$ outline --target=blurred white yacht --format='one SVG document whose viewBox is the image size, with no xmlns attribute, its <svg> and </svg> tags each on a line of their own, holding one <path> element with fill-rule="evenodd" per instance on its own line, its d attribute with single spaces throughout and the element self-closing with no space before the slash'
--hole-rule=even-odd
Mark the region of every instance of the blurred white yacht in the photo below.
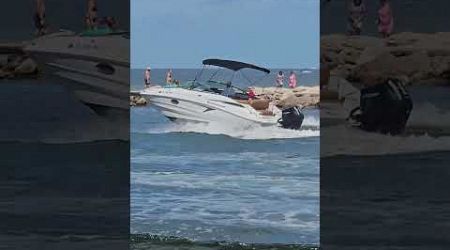
<svg viewBox="0 0 450 250">
<path fill-rule="evenodd" d="M 73 81 L 75 84 L 71 85 L 76 96 L 86 104 L 125 109 L 129 108 L 128 94 L 129 92 L 129 68 L 130 64 L 129 47 L 129 32 L 118 32 L 104 31 L 77 33 L 65 30 L 38 37 L 24 44 L 23 50 L 34 58 L 45 70 L 51 74 Z"/>
</svg>

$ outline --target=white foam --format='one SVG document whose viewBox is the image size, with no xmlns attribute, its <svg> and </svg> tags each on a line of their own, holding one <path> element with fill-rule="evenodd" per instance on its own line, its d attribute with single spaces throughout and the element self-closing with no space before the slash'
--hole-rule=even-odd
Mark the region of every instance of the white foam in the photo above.
<svg viewBox="0 0 450 250">
<path fill-rule="evenodd" d="M 150 129 L 150 130 L 146 132 L 154 134 L 183 132 L 186 133 L 198 133 L 214 135 L 226 135 L 234 138 L 254 140 L 277 139 L 299 138 L 312 137 L 316 137 L 320 135 L 320 131 L 316 129 L 289 130 L 274 126 L 270 127 L 253 126 L 247 127 L 230 127 L 226 125 L 217 123 L 201 124 L 190 123 L 180 124 L 174 123 L 163 127 Z M 307 121 L 305 118 L 305 124 L 309 125 L 314 123 L 317 121 Z"/>
<path fill-rule="evenodd" d="M 446 112 L 445 110 L 440 109 L 434 105 L 430 103 L 422 103 L 414 107 L 408 122 L 408 127 L 421 128 L 427 128 L 442 129 L 444 130 L 450 127 L 450 112 Z"/>
<path fill-rule="evenodd" d="M 427 152 L 448 150 L 450 147 L 450 136 L 436 137 L 425 135 L 393 136 L 367 132 L 344 125 L 338 125 L 325 128 L 322 132 L 327 135 L 323 137 L 321 144 L 327 144 L 321 147 L 321 156 L 325 157 L 339 155 L 385 155 L 405 153 Z"/>
</svg>

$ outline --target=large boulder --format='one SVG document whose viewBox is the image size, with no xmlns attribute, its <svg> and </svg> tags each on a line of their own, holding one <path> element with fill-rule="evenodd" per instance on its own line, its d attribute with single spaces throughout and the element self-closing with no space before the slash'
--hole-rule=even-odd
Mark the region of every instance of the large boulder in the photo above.
<svg viewBox="0 0 450 250">
<path fill-rule="evenodd" d="M 320 98 L 320 86 L 308 87 L 301 86 L 292 89 L 290 88 L 282 88 L 270 87 L 266 88 L 256 87 L 254 89 L 256 95 L 261 99 L 274 100 L 276 105 L 283 108 L 295 106 L 315 106 L 319 104 Z"/>
<path fill-rule="evenodd" d="M 36 62 L 30 58 L 26 58 L 18 64 L 18 66 L 14 68 L 14 74 L 17 75 L 33 75 L 39 72 L 38 67 L 38 66 Z"/>
<path fill-rule="evenodd" d="M 147 100 L 143 97 L 139 95 L 131 95 L 130 98 L 130 106 L 143 106 L 147 105 Z"/>
<path fill-rule="evenodd" d="M 450 33 L 421 34 L 413 33 L 400 33 L 392 35 L 389 39 L 374 37 L 337 35 L 325 36 L 321 38 L 321 61 L 330 71 L 330 75 L 334 75 L 355 82 L 360 82 L 366 85 L 372 85 L 384 81 L 388 77 L 402 78 L 409 79 L 411 84 L 418 84 L 438 82 L 442 83 L 443 78 L 447 83 L 450 76 Z"/>
</svg>

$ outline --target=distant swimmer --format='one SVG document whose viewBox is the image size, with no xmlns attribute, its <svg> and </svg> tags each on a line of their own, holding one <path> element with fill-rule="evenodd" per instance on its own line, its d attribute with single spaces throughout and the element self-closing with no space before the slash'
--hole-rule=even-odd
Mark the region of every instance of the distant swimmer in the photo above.
<svg viewBox="0 0 450 250">
<path fill-rule="evenodd" d="M 276 78 L 276 87 L 282 88 L 284 84 L 284 79 L 285 77 L 283 72 L 281 71 L 279 71 Z"/>
<path fill-rule="evenodd" d="M 360 35 L 362 30 L 363 22 L 363 20 L 366 14 L 366 8 L 364 3 L 363 0 L 350 0 L 348 10 L 349 8 L 348 30 L 348 34 L 351 35 Z"/>
<path fill-rule="evenodd" d="M 166 82 L 167 84 L 171 84 L 174 83 L 173 76 L 172 68 L 171 70 L 170 68 L 167 72 L 166 77 Z"/>
<path fill-rule="evenodd" d="M 36 0 L 36 10 L 34 16 L 34 21 L 36 29 L 36 35 L 40 36 L 45 34 L 46 32 L 45 12 L 46 11 L 45 7 L 45 3 L 44 0 Z"/>
<path fill-rule="evenodd" d="M 147 67 L 144 74 L 144 84 L 145 88 L 149 87 L 151 83 L 151 71 L 150 67 Z"/>
<path fill-rule="evenodd" d="M 89 30 L 96 29 L 97 27 L 98 18 L 97 17 L 97 7 L 96 0 L 88 0 L 87 6 L 87 12 L 85 18 L 86 28 Z"/>
<path fill-rule="evenodd" d="M 297 85 L 297 79 L 296 75 L 294 71 L 291 71 L 289 78 L 289 87 L 291 88 L 295 88 Z"/>
<path fill-rule="evenodd" d="M 377 19 L 379 33 L 384 37 L 388 37 L 392 34 L 394 27 L 394 23 L 393 14 L 391 6 L 389 2 L 389 0 L 380 0 L 380 7 L 378 11 L 378 21 Z"/>
</svg>

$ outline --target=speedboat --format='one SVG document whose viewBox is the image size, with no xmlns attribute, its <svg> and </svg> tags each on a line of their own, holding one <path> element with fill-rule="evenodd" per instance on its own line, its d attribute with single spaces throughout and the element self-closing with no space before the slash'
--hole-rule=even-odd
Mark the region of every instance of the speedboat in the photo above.
<svg viewBox="0 0 450 250">
<path fill-rule="evenodd" d="M 85 104 L 99 106 L 117 108 L 127 110 L 129 107 L 128 97 L 129 89 L 129 33 L 120 31 L 119 32 L 107 31 L 87 32 L 77 33 L 66 30 L 60 30 L 60 31 L 41 36 L 25 43 L 23 47 L 23 51 L 32 56 L 44 69 L 48 73 L 71 81 L 70 87 L 75 95 Z"/>
<path fill-rule="evenodd" d="M 246 124 L 250 125 L 257 124 L 263 126 L 278 126 L 291 129 L 300 129 L 304 116 L 297 107 L 281 110 L 274 105 L 273 101 L 260 99 L 249 100 L 247 92 L 233 85 L 231 81 L 223 81 L 213 80 L 214 75 L 206 81 L 199 81 L 199 73 L 194 80 L 188 82 L 182 86 L 173 87 L 169 86 L 151 86 L 139 92 L 148 102 L 148 103 L 161 111 L 163 115 L 173 121 L 179 122 L 212 123 L 232 124 L 241 126 Z M 227 69 L 232 71 L 233 75 L 244 69 L 250 69 L 259 71 L 269 74 L 271 70 L 250 64 L 236 61 L 217 59 L 207 59 L 202 62 L 204 66 L 214 66 L 220 69 Z"/>
</svg>

